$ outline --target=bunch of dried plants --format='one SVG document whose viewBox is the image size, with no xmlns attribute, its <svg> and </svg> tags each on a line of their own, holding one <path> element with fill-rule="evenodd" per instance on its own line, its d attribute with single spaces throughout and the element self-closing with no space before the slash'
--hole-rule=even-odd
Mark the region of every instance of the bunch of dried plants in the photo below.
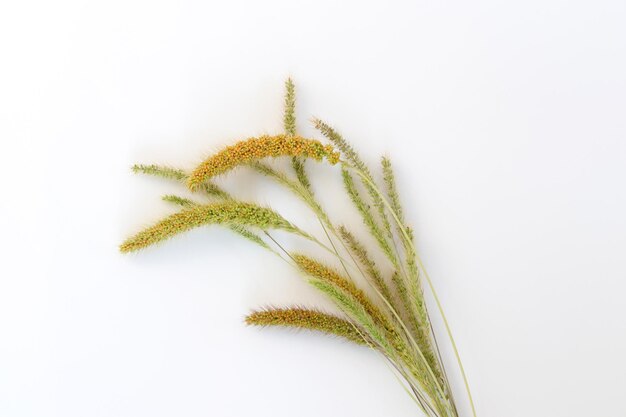
<svg viewBox="0 0 626 417">
<path fill-rule="evenodd" d="M 284 118 L 284 132 L 246 139 L 224 148 L 208 158 L 190 172 L 161 165 L 135 165 L 132 171 L 176 181 L 198 196 L 194 199 L 173 195 L 164 195 L 163 200 L 180 206 L 180 210 L 125 240 L 120 246 L 122 253 L 135 252 L 201 226 L 216 225 L 226 227 L 238 235 L 262 247 L 292 265 L 310 285 L 330 299 L 338 309 L 334 313 L 298 306 L 260 309 L 248 315 L 245 322 L 257 326 L 279 326 L 316 331 L 340 337 L 353 343 L 371 348 L 384 356 L 408 393 L 426 417 L 458 417 L 459 413 L 434 332 L 423 288 L 429 289 L 455 355 L 474 417 L 474 406 L 464 370 L 445 315 L 434 287 L 416 250 L 412 231 L 405 219 L 389 158 L 381 158 L 382 186 L 377 184 L 370 170 L 350 144 L 334 129 L 319 119 L 314 119 L 313 124 L 326 141 L 301 137 L 296 130 L 294 83 L 289 79 L 286 83 Z M 239 199 L 213 181 L 239 167 L 247 167 L 275 181 L 302 201 L 319 222 L 324 238 L 319 238 L 297 226 L 273 209 Z M 339 166 L 345 191 L 360 215 L 365 230 L 370 234 L 383 262 L 376 263 L 367 245 L 345 226 L 333 222 L 316 197 L 305 164 L 309 161 Z M 329 258 L 320 259 L 286 248 L 274 234 L 278 230 L 293 234 L 322 248 Z M 290 158 L 288 169 L 278 169 L 267 163 L 270 158 Z"/>
</svg>

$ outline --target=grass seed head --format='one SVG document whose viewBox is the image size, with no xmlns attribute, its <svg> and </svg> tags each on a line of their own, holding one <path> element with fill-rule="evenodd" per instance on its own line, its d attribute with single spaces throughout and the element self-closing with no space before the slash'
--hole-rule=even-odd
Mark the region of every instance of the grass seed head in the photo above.
<svg viewBox="0 0 626 417">
<path fill-rule="evenodd" d="M 305 329 L 318 331 L 338 336 L 349 340 L 358 344 L 367 344 L 363 338 L 350 322 L 339 317 L 315 310 L 296 307 L 292 308 L 273 309 L 274 308 L 253 312 L 245 318 L 247 325 L 266 326 L 278 326 Z"/>
<path fill-rule="evenodd" d="M 298 231 L 294 226 L 273 210 L 253 204 L 230 201 L 206 205 L 199 205 L 187 208 L 166 218 L 142 231 L 123 242 L 120 246 L 120 251 L 124 253 L 138 250 L 163 241 L 184 232 L 203 225 L 216 224 L 250 226 L 265 230 L 270 229 L 281 229 L 292 232 Z"/>
<path fill-rule="evenodd" d="M 163 178 L 181 181 L 187 178 L 187 174 L 183 171 L 179 169 L 172 168 L 167 166 L 163 166 L 154 164 L 147 165 L 141 164 L 134 164 L 131 169 L 135 173 L 139 173 L 149 175 L 162 177 Z"/>
<path fill-rule="evenodd" d="M 284 103 L 285 107 L 284 112 L 283 122 L 286 133 L 292 136 L 296 134 L 295 102 L 295 86 L 291 78 L 288 78 L 285 83 L 285 94 Z"/>
<path fill-rule="evenodd" d="M 193 190 L 207 180 L 221 174 L 225 173 L 238 166 L 269 157 L 293 156 L 310 158 L 319 161 L 325 158 L 332 164 L 339 162 L 339 153 L 330 145 L 325 145 L 316 140 L 282 134 L 282 135 L 254 137 L 237 143 L 224 149 L 201 163 L 192 173 L 187 182 L 188 187 Z"/>
</svg>

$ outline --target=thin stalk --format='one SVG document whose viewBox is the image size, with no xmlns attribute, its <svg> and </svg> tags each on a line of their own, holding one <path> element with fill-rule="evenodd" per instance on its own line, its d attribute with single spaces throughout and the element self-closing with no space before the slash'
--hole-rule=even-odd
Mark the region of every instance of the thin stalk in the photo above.
<svg viewBox="0 0 626 417">
<path fill-rule="evenodd" d="M 437 389 L 445 402 L 446 402 L 445 394 L 443 389 L 440 385 L 437 378 L 410 332 L 390 302 L 377 289 L 369 280 L 361 269 L 349 250 L 345 247 L 334 226 L 330 221 L 328 217 L 319 204 L 316 202 L 314 196 L 307 190 L 300 187 L 299 194 L 305 203 L 307 203 L 315 213 L 335 253 L 348 277 L 352 278 L 344 262 L 344 260 L 339 254 L 324 224 L 326 222 L 328 227 L 332 231 L 334 236 L 339 239 L 352 260 L 356 268 L 376 293 L 383 301 L 396 319 L 400 324 L 405 334 L 424 363 L 430 374 Z M 409 279 L 403 267 L 395 241 L 392 238 L 398 262 L 401 266 L 406 278 Z M 454 403 L 449 405 L 456 411 Z"/>
<path fill-rule="evenodd" d="M 383 194 L 374 183 L 366 177 L 368 176 L 353 166 L 349 165 L 355 170 L 357 174 L 373 188 L 380 197 L 392 215 L 399 227 L 405 239 L 412 249 L 415 255 L 419 267 L 423 272 L 439 311 L 452 346 L 464 383 L 472 411 L 473 416 L 477 417 L 475 406 L 467 378 L 451 329 L 436 291 L 433 283 L 424 267 L 423 263 L 417 253 L 414 245 L 396 214 Z"/>
<path fill-rule="evenodd" d="M 427 417 L 438 417 L 436 412 L 433 407 L 414 385 L 405 371 L 401 370 L 399 366 L 392 361 L 388 356 L 382 355 L 391 365 L 387 364 L 394 376 L 403 387 L 409 396 L 413 398 L 417 402 L 421 409 Z M 404 378 L 404 379 L 409 386 L 411 390 L 409 391 L 404 384 L 396 374 L 393 369 Z M 413 395 L 410 395 L 412 391 Z"/>
<path fill-rule="evenodd" d="M 311 192 L 297 183 L 292 182 L 275 171 L 266 171 L 280 183 L 295 191 L 298 196 L 311 208 L 320 222 L 333 248 L 332 249 L 322 243 L 317 239 L 310 235 L 304 236 L 316 243 L 329 252 L 335 255 L 340 261 L 349 276 L 344 260 L 339 254 L 328 233 L 324 226 L 324 222 L 338 239 L 336 230 L 321 207 L 315 200 Z M 443 389 L 440 385 L 437 378 L 424 356 L 416 342 L 402 320 L 388 300 L 374 288 L 378 295 L 385 303 L 402 327 L 405 334 L 422 360 L 433 380 L 437 389 L 445 402 L 446 397 Z M 381 194 L 375 186 L 373 186 L 377 193 Z M 399 255 L 396 247 L 396 256 L 400 256 Z M 352 260 L 356 265 L 356 260 Z M 400 258 L 397 263 L 401 263 Z M 384 203 L 389 204 L 383 199 Z M 278 244 L 274 239 L 271 240 Z M 286 254 L 287 252 L 281 247 Z M 361 175 L 360 171 L 356 171 Z"/>
<path fill-rule="evenodd" d="M 442 359 L 436 336 L 431 324 L 430 329 L 430 333 L 433 339 L 435 350 L 443 375 L 444 382 L 449 395 L 450 395 L 450 403 L 453 409 L 454 416 L 458 416 L 458 412 L 447 374 L 444 363 Z M 400 262 L 402 275 L 408 280 L 409 276 L 405 269 L 404 263 L 401 262 L 400 255 L 394 236 L 391 237 L 393 247 Z M 395 210 L 391 209 L 389 205 L 386 206 L 391 211 L 395 221 L 399 222 L 400 220 L 394 212 Z M 427 306 L 424 304 L 425 313 L 430 324 L 433 321 L 431 321 Z M 398 230 L 405 230 L 402 224 L 397 227 Z M 416 257 L 418 255 L 413 247 L 413 253 Z M 410 254 L 406 255 L 410 257 Z"/>
<path fill-rule="evenodd" d="M 345 264 L 343 259 L 339 254 L 336 247 L 331 238 L 327 230 L 319 216 L 318 215 L 318 220 L 328 240 L 332 247 L 342 266 L 348 277 L 352 280 L 352 278 Z"/>
<path fill-rule="evenodd" d="M 382 353 L 378 348 L 374 347 L 368 339 L 354 323 L 350 321 L 355 330 L 360 334 L 370 348 L 381 355 L 389 363 L 387 365 L 398 382 L 423 412 L 429 417 L 431 417 L 431 412 L 434 412 L 431 405 L 428 402 L 421 394 L 418 389 L 414 386 L 409 377 L 392 359 Z M 393 370 L 394 368 L 404 379 L 411 389 L 411 391 L 408 390 L 403 382 L 395 373 Z M 426 406 L 429 411 L 428 412 Z"/>
<path fill-rule="evenodd" d="M 367 278 L 354 259 L 353 257 L 352 259 L 357 268 L 361 273 L 367 282 L 386 305 L 386 306 L 401 326 L 405 334 L 419 355 L 435 384 L 435 386 L 444 401 L 445 401 L 445 394 L 443 389 L 440 385 L 437 378 L 434 374 L 434 372 L 411 334 L 401 318 L 390 303 L 371 282 Z M 337 251 L 328 234 L 326 235 L 335 249 L 335 254 L 339 259 L 345 269 L 344 261 Z M 350 275 L 346 268 L 346 272 L 350 278 Z"/>
<path fill-rule="evenodd" d="M 316 238 L 314 236 L 310 235 L 307 232 L 307 234 L 302 237 L 304 237 L 314 243 L 315 243 L 327 251 L 332 254 L 335 254 L 335 251 L 331 248 L 324 244 Z"/>
<path fill-rule="evenodd" d="M 296 261 L 295 260 L 285 248 L 275 239 L 271 236 L 268 232 L 264 231 L 264 234 L 269 238 L 294 262 L 294 265 L 290 264 L 289 263 L 288 261 L 281 256 L 281 259 L 285 260 L 289 265 L 294 266 Z"/>
<path fill-rule="evenodd" d="M 415 397 L 410 392 L 394 372 L 392 370 L 392 373 L 406 392 L 416 403 L 425 414 L 429 416 L 431 414 L 427 409 L 434 412 L 431 405 L 423 397 L 422 399 L 419 391 L 415 389 L 408 376 L 403 373 L 397 365 L 389 358 L 383 355 L 405 379 L 405 380 L 409 385 Z M 267 232 L 264 232 L 287 256 L 295 262 L 295 261 L 289 252 Z M 379 352 L 364 335 L 356 325 L 350 321 L 355 330 L 359 333 L 368 346 L 375 351 Z M 343 264 L 341 258 L 337 252 L 337 256 Z M 327 236 L 330 241 L 330 237 L 327 233 Z"/>
<path fill-rule="evenodd" d="M 416 350 L 427 369 L 441 397 L 445 400 L 445 394 L 443 389 L 440 385 L 438 380 L 419 347 L 403 321 L 395 310 L 391 305 L 387 299 L 381 294 L 376 287 L 370 284 L 373 289 L 385 303 L 400 324 L 405 334 L 413 346 L 414 349 Z"/>
<path fill-rule="evenodd" d="M 442 369 L 445 385 L 446 385 L 446 389 L 450 397 L 450 402 L 452 406 L 454 415 L 458 417 L 458 411 L 456 405 L 453 392 L 450 385 L 449 380 L 442 357 L 440 351 L 436 336 L 432 326 L 430 326 L 430 329 L 438 359 L 441 366 L 441 371 Z M 427 306 L 425 304 L 426 316 L 431 323 L 431 321 Z"/>
</svg>

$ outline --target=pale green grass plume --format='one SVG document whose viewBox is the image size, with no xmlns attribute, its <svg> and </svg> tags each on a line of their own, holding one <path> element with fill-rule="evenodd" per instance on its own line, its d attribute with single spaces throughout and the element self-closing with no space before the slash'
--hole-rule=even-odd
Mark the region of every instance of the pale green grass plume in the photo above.
<svg viewBox="0 0 626 417">
<path fill-rule="evenodd" d="M 345 188 L 348 195 L 360 214 L 368 230 L 378 243 L 381 249 L 384 253 L 394 265 L 398 266 L 398 261 L 387 238 L 374 217 L 369 207 L 363 199 L 357 189 L 350 171 L 344 166 L 342 166 L 342 175 Z"/>
<path fill-rule="evenodd" d="M 134 164 L 131 169 L 134 173 L 138 173 L 160 177 L 173 180 L 181 181 L 187 179 L 187 174 L 183 170 L 172 168 L 171 167 L 152 164 L 148 165 L 140 164 Z"/>
<path fill-rule="evenodd" d="M 400 222 L 404 223 L 404 216 L 398 193 L 396 187 L 395 177 L 390 159 L 386 157 L 381 157 L 381 164 L 383 172 L 383 176 L 386 187 L 387 194 L 392 208 L 395 212 Z"/>
<path fill-rule="evenodd" d="M 416 263 L 415 254 L 409 241 L 413 241 L 411 228 L 405 225 L 403 210 L 398 193 L 396 188 L 395 179 L 390 159 L 386 157 L 381 157 L 381 163 L 387 196 L 388 196 L 391 208 L 399 222 L 396 226 L 406 253 L 406 259 L 407 269 L 411 279 L 415 282 L 414 296 L 419 298 L 416 289 L 419 285 L 419 270 Z M 409 236 L 408 240 L 403 238 L 403 230 Z"/>
<path fill-rule="evenodd" d="M 362 328 L 366 335 L 374 341 L 377 347 L 387 354 L 393 355 L 391 344 L 387 338 L 385 330 L 371 315 L 359 300 L 352 294 L 331 282 L 325 281 L 321 279 L 310 278 L 309 283 L 332 300 L 339 308 L 355 322 L 356 326 Z"/>
<path fill-rule="evenodd" d="M 148 175 L 155 176 L 171 180 L 182 182 L 186 182 L 190 175 L 183 170 L 160 165 L 153 164 L 147 165 L 137 164 L 132 167 L 133 172 Z M 203 192 L 207 195 L 225 199 L 231 199 L 230 195 L 225 191 L 215 184 L 209 181 L 205 181 L 197 186 L 197 191 Z"/>
<path fill-rule="evenodd" d="M 289 77 L 285 83 L 285 97 L 284 101 L 285 108 L 283 120 L 285 131 L 288 135 L 292 136 L 296 136 L 296 128 L 295 105 L 295 85 Z"/>
<path fill-rule="evenodd" d="M 315 128 L 321 132 L 326 138 L 330 140 L 341 153 L 346 160 L 350 162 L 355 167 L 361 171 L 368 174 L 370 172 L 366 164 L 361 159 L 354 149 L 344 138 L 329 125 L 315 117 L 312 121 Z"/>
<path fill-rule="evenodd" d="M 283 121 L 285 133 L 290 136 L 296 136 L 296 132 L 295 99 L 295 86 L 291 78 L 288 78 L 285 84 L 284 112 Z M 292 156 L 292 166 L 298 180 L 301 185 L 310 192 L 310 181 L 307 174 L 306 174 L 304 165 L 305 159 L 297 156 Z"/>
<path fill-rule="evenodd" d="M 346 243 L 351 252 L 365 269 L 368 276 L 377 288 L 380 293 L 393 305 L 393 296 L 392 296 L 388 286 L 378 268 L 365 248 L 344 226 L 339 226 L 339 233 Z"/>
<path fill-rule="evenodd" d="M 334 129 L 319 119 L 313 119 L 314 126 L 333 143 L 350 164 L 364 175 L 373 183 L 374 183 L 370 170 L 350 144 Z M 364 185 L 368 192 L 378 212 L 378 216 L 384 230 L 388 238 L 392 239 L 390 223 L 385 211 L 384 203 L 377 192 L 373 188 L 369 182 L 365 182 Z"/>
<path fill-rule="evenodd" d="M 412 314 L 408 315 L 415 332 L 417 342 L 433 370 L 434 370 L 441 382 L 443 382 L 443 377 L 440 363 L 435 357 L 433 342 L 431 336 L 430 320 L 428 318 L 422 291 L 419 284 L 419 270 L 415 258 L 415 254 L 409 242 L 402 238 L 402 240 L 406 253 L 406 263 L 409 276 L 409 290 L 403 292 L 402 297 L 404 305 L 412 310 Z M 390 159 L 387 157 L 381 157 L 381 163 L 386 191 L 390 205 L 401 225 L 397 225 L 397 229 L 404 228 L 412 241 L 410 229 L 404 224 L 404 215 L 399 195 L 396 188 L 395 177 Z M 398 283 L 399 277 L 395 275 L 394 280 L 397 286 L 404 287 L 405 283 Z M 397 231 L 402 237 L 402 230 Z"/>
<path fill-rule="evenodd" d="M 190 199 L 174 195 L 164 195 L 161 200 L 178 205 L 182 207 L 193 207 L 198 205 L 200 204 Z"/>
</svg>

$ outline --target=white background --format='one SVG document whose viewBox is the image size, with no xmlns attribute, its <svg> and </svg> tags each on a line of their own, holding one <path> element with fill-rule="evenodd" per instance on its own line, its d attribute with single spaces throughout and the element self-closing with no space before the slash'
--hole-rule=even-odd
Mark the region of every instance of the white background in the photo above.
<svg viewBox="0 0 626 417">
<path fill-rule="evenodd" d="M 119 255 L 117 245 L 126 237 L 173 210 L 159 196 L 182 189 L 172 184 L 134 175 L 128 170 L 133 162 L 164 163 L 189 168 L 216 149 L 243 137 L 281 131 L 282 80 L 292 75 L 298 87 L 298 125 L 304 135 L 315 135 L 307 119 L 318 115 L 339 129 L 374 166 L 382 152 L 394 160 L 401 192 L 420 249 L 446 309 L 466 367 L 480 417 L 625 415 L 626 365 L 626 186 L 626 4 L 622 1 L 333 1 L 146 1 L 64 2 L 4 1 L 0 13 L 0 415 L 8 417 L 151 416 L 412 416 L 420 414 L 378 355 L 322 335 L 247 328 L 241 320 L 253 307 L 294 303 L 328 307 L 287 264 L 217 228 L 200 230 L 135 255 Z M 242 169 L 223 182 L 237 194 L 273 206 L 317 234 L 315 223 L 296 201 Z M 335 220 L 359 224 L 341 193 L 336 169 L 314 166 L 316 192 L 332 203 Z M 469 416 L 459 377 L 453 378 L 464 416 Z M 285 237 L 295 249 L 302 243 Z"/>
</svg>

